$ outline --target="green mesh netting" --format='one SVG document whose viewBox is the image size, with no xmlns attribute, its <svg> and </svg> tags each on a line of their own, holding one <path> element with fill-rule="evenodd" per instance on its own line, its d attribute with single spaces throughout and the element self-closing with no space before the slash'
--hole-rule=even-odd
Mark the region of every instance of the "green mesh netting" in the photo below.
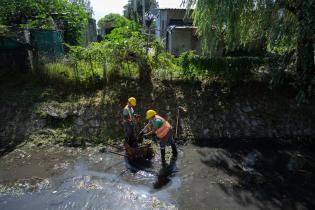
<svg viewBox="0 0 315 210">
<path fill-rule="evenodd" d="M 40 52 L 44 53 L 51 56 L 55 56 L 62 55 L 64 54 L 63 41 L 62 35 L 60 31 L 54 31 L 50 30 L 44 31 L 35 30 L 31 30 L 31 43 L 34 48 Z"/>
<path fill-rule="evenodd" d="M 9 50 L 26 49 L 31 47 L 28 44 L 20 42 L 14 39 L 5 37 L 0 37 L 0 50 Z"/>
</svg>

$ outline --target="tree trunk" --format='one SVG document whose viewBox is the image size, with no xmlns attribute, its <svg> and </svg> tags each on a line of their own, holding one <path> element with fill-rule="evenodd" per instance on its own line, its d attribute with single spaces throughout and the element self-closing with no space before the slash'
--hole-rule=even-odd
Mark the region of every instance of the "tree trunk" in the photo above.
<svg viewBox="0 0 315 210">
<path fill-rule="evenodd" d="M 152 68 L 148 62 L 147 62 L 145 58 L 144 60 L 140 61 L 139 70 L 139 77 L 140 83 L 145 84 L 145 83 L 150 84 L 152 83 L 152 77 L 151 79 L 152 73 Z"/>
<path fill-rule="evenodd" d="M 314 59 L 314 52 L 312 26 L 308 20 L 308 19 L 301 11 L 301 15 L 299 15 L 298 35 L 297 36 L 297 62 L 296 66 L 298 75 L 298 78 L 299 82 L 302 82 L 303 86 L 309 84 L 310 81 L 313 77 L 315 72 Z"/>
<path fill-rule="evenodd" d="M 106 60 L 103 64 L 103 79 L 104 85 L 106 85 L 108 80 L 107 69 L 107 64 Z"/>
</svg>

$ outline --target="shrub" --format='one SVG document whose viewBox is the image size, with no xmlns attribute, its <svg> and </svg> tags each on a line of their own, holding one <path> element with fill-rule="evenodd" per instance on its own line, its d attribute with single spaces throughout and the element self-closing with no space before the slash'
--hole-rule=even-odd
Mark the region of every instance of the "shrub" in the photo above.
<svg viewBox="0 0 315 210">
<path fill-rule="evenodd" d="M 143 75 L 151 81 L 151 73 L 152 69 L 156 69 L 155 75 L 161 76 L 164 78 L 173 78 L 173 69 L 179 69 L 175 63 L 175 58 L 164 51 L 161 43 L 155 41 L 147 43 L 144 35 L 135 28 L 125 26 L 123 27 L 114 29 L 107 37 L 108 38 L 99 43 L 93 43 L 86 48 L 78 46 L 69 46 L 70 50 L 66 58 L 57 62 L 47 65 L 47 70 L 48 78 L 53 79 L 52 74 L 55 80 L 58 76 L 58 80 L 71 80 L 79 84 L 98 84 L 103 81 L 105 84 L 116 79 L 118 77 L 135 77 L 139 75 L 139 79 L 143 81 L 144 79 Z"/>
<path fill-rule="evenodd" d="M 264 64 L 264 59 L 257 57 L 233 57 L 211 58 L 209 57 L 196 55 L 194 52 L 187 52 L 180 55 L 179 62 L 182 68 L 182 74 L 185 76 L 212 76 L 217 77 L 220 79 L 231 81 L 244 81 L 253 79 L 255 75 L 254 69 Z"/>
</svg>

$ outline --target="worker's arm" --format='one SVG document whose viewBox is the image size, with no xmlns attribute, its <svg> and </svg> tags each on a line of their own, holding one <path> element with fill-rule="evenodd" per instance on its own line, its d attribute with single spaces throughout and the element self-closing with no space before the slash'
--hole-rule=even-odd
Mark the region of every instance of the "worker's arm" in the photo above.
<svg viewBox="0 0 315 210">
<path fill-rule="evenodd" d="M 143 134 L 146 136 L 152 135 L 154 132 L 152 129 L 150 132 Z"/>
<path fill-rule="evenodd" d="M 145 135 L 148 135 L 146 136 L 154 134 L 156 131 L 158 129 L 162 127 L 164 122 L 162 120 L 158 119 L 157 119 L 153 121 L 150 122 L 152 123 L 150 123 L 152 127 L 151 126 L 151 131 L 146 133 Z"/>
<path fill-rule="evenodd" d="M 150 130 L 152 126 L 151 123 L 148 123 L 142 130 L 143 133 L 147 133 L 148 131 L 149 130 Z"/>
<path fill-rule="evenodd" d="M 141 131 L 140 133 L 143 133 L 144 135 L 148 135 L 148 133 L 151 133 L 152 128 L 152 124 L 149 122 Z"/>
<path fill-rule="evenodd" d="M 150 129 L 151 130 L 147 132 L 146 131 L 144 135 L 146 136 L 150 136 L 150 135 L 154 134 L 157 128 L 156 129 L 153 125 L 152 127 L 152 124 L 148 124 Z"/>
</svg>

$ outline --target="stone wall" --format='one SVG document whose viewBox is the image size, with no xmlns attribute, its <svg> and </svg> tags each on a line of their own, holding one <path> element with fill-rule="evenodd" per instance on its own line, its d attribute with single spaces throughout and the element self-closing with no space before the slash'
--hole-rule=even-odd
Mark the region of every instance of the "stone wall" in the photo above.
<svg viewBox="0 0 315 210">
<path fill-rule="evenodd" d="M 122 139 L 123 135 L 120 123 L 120 112 L 123 107 L 128 96 L 135 96 L 138 100 L 136 111 L 144 117 L 146 109 L 155 109 L 161 115 L 169 120 L 175 131 L 178 117 L 178 138 L 183 140 L 229 138 L 233 139 L 244 138 L 250 139 L 271 138 L 315 137 L 315 101 L 311 100 L 306 104 L 298 106 L 291 89 L 271 90 L 265 86 L 247 85 L 228 88 L 215 85 L 192 84 L 169 82 L 157 84 L 152 89 L 140 87 L 135 82 L 127 86 L 119 84 L 99 94 L 89 95 L 88 103 L 82 103 L 66 100 L 41 102 L 30 107 L 20 106 L 16 103 L 0 103 L 0 129 L 1 147 L 28 139 L 41 139 L 56 142 L 75 142 L 79 139 L 88 142 L 102 142 L 108 139 Z"/>
<path fill-rule="evenodd" d="M 298 105 L 295 96 L 296 93 L 290 88 L 277 89 L 271 90 L 266 85 L 258 84 L 239 85 L 234 87 L 225 87 L 214 85 L 205 85 L 200 83 L 192 85 L 181 85 L 167 84 L 162 93 L 158 88 L 153 94 L 153 101 L 150 106 L 157 110 L 169 119 L 174 127 L 176 126 L 178 107 L 180 107 L 178 128 L 181 138 L 187 139 L 208 138 L 275 138 L 290 137 L 315 136 L 315 101 L 311 100 L 303 105 Z"/>
</svg>

